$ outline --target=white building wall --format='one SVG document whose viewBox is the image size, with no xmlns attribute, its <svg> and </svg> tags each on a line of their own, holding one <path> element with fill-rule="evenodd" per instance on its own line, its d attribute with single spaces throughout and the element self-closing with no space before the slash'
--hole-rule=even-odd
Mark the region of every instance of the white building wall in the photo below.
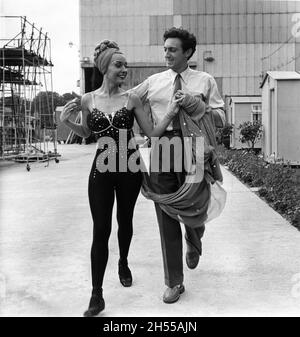
<svg viewBox="0 0 300 337">
<path fill-rule="evenodd" d="M 293 164 L 300 165 L 300 90 L 300 80 L 279 80 L 277 87 L 277 98 L 278 96 L 277 109 L 277 156 L 286 162 L 289 161 Z"/>
<path fill-rule="evenodd" d="M 85 57 L 92 57 L 95 46 L 102 40 L 107 38 L 115 40 L 125 53 L 130 64 L 139 63 L 164 63 L 163 44 L 162 36 L 164 31 L 174 25 L 181 25 L 195 34 L 198 42 L 197 51 L 191 60 L 197 62 L 197 68 L 208 72 L 220 79 L 223 95 L 258 95 L 262 72 L 269 70 L 295 70 L 296 64 L 300 64 L 300 57 L 293 60 L 300 52 L 299 45 L 300 38 L 289 40 L 293 24 L 292 17 L 295 12 L 300 12 L 300 1 L 265 1 L 243 0 L 80 0 L 80 44 L 81 60 Z M 210 50 L 214 58 L 213 62 L 203 61 L 203 53 Z"/>
<path fill-rule="evenodd" d="M 262 151 L 265 158 L 265 159 L 269 156 L 271 152 L 270 145 L 270 139 L 269 135 L 270 123 L 270 84 L 268 80 L 267 79 L 261 91 L 262 99 L 262 123 L 263 127 L 262 142 Z"/>
</svg>

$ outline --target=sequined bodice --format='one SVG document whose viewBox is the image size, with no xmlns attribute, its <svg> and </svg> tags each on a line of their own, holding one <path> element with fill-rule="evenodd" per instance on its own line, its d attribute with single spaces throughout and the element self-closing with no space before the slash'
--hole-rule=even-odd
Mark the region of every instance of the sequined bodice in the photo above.
<svg viewBox="0 0 300 337">
<path fill-rule="evenodd" d="M 114 113 L 110 114 L 106 114 L 99 110 L 94 108 L 87 118 L 87 122 L 88 126 L 92 132 L 97 134 L 100 136 L 110 136 L 114 138 L 119 129 L 124 129 L 131 130 L 133 126 L 134 120 L 134 116 L 132 111 L 127 109 L 124 105 L 124 107 L 120 109 Z"/>
<path fill-rule="evenodd" d="M 87 115 L 87 125 L 96 137 L 98 142 L 97 146 L 99 153 L 108 150 L 108 154 L 112 156 L 116 155 L 117 164 L 121 158 L 127 159 L 138 149 L 128 145 L 130 141 L 134 136 L 132 128 L 134 123 L 134 114 L 133 110 L 128 110 L 127 107 L 128 100 L 122 108 L 112 113 L 105 113 L 96 108 L 94 94 L 92 96 L 93 110 Z M 108 148 L 107 137 L 111 138 L 114 142 Z M 103 139 L 103 145 L 101 139 Z"/>
</svg>

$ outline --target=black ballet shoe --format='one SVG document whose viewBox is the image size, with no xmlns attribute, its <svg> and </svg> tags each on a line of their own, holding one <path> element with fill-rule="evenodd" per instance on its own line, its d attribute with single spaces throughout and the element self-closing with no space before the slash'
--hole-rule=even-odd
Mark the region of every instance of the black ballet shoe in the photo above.
<svg viewBox="0 0 300 337">
<path fill-rule="evenodd" d="M 120 283 L 125 287 L 130 287 L 132 284 L 132 275 L 127 263 L 120 263 L 119 261 L 119 275 Z"/>
<path fill-rule="evenodd" d="M 84 317 L 92 317 L 97 315 L 102 311 L 104 310 L 105 306 L 105 302 L 102 296 L 102 293 L 98 294 L 92 294 L 89 304 L 89 305 L 88 309 L 84 312 Z"/>
</svg>

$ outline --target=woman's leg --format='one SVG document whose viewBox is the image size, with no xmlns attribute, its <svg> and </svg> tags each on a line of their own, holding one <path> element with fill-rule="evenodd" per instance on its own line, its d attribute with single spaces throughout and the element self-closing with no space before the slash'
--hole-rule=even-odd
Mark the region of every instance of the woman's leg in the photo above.
<svg viewBox="0 0 300 337">
<path fill-rule="evenodd" d="M 140 190 L 142 181 L 142 177 L 141 172 L 133 173 L 129 172 L 123 173 L 117 173 L 116 193 L 117 205 L 118 237 L 120 258 L 120 263 L 126 265 L 127 265 L 127 260 L 128 254 L 133 232 L 133 226 L 132 222 L 135 204 Z"/>
<path fill-rule="evenodd" d="M 91 260 L 92 280 L 93 292 L 96 293 L 102 291 L 102 287 L 103 279 L 107 263 L 109 253 L 108 252 L 108 243 L 111 230 L 112 212 L 114 201 L 114 188 L 113 173 L 105 172 L 106 173 L 101 173 L 95 168 L 95 160 L 89 178 L 89 200 L 93 221 L 93 240 L 91 250 Z"/>
</svg>

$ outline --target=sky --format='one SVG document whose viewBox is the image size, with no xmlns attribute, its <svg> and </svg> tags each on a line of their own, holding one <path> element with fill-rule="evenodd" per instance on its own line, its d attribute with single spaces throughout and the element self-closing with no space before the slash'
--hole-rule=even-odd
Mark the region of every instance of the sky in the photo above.
<svg viewBox="0 0 300 337">
<path fill-rule="evenodd" d="M 52 62 L 55 66 L 52 68 L 53 84 L 53 90 L 61 94 L 74 91 L 79 93 L 79 89 L 77 86 L 77 81 L 80 77 L 79 52 L 79 0 L 0 0 L 0 15 L 11 16 L 25 16 L 29 22 L 34 23 L 37 28 L 42 28 L 44 33 L 48 32 L 48 35 L 51 40 L 51 46 Z M 0 25 L 0 38 L 11 38 L 14 33 L 14 29 L 7 23 L 7 19 L 0 18 L 2 21 Z M 73 42 L 73 46 L 70 49 L 69 42 Z M 4 44 L 0 42 L 0 47 Z"/>
</svg>

